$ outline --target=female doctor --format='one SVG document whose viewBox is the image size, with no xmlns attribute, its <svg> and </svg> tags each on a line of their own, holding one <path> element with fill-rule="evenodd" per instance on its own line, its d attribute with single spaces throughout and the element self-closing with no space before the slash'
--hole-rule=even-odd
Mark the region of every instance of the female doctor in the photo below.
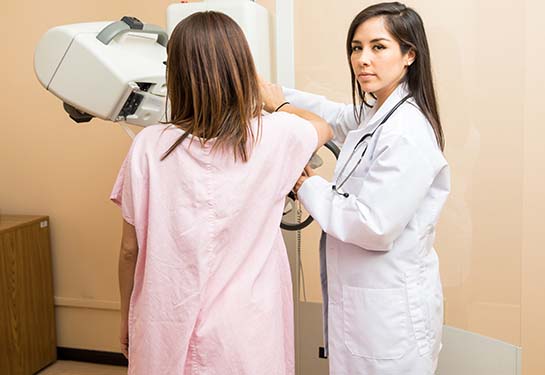
<svg viewBox="0 0 545 375">
<path fill-rule="evenodd" d="M 296 186 L 297 196 L 325 233 L 321 242 L 322 283 L 324 298 L 325 341 L 331 374 L 346 375 L 430 375 L 434 373 L 441 345 L 443 302 L 437 255 L 433 247 L 436 224 L 449 191 L 449 169 L 442 152 L 444 141 L 433 86 L 429 51 L 422 20 L 415 11 L 399 3 L 383 3 L 368 7 L 356 16 L 349 28 L 346 47 L 350 67 L 354 105 L 337 104 L 319 96 L 288 89 L 270 88 L 266 103 L 272 108 L 286 101 L 316 113 L 332 125 L 336 142 L 343 145 L 331 183 L 314 174 L 308 167 Z"/>
</svg>

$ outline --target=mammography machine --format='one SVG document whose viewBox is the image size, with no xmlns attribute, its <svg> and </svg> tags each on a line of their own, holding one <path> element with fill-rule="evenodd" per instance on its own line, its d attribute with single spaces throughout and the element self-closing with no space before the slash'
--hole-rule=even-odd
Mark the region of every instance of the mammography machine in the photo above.
<svg viewBox="0 0 545 375">
<path fill-rule="evenodd" d="M 265 8 L 253 2 L 245 0 L 229 0 L 194 3 L 171 4 L 167 10 L 167 33 L 160 26 L 145 24 L 133 17 L 123 17 L 120 21 L 83 23 L 54 27 L 43 36 L 36 48 L 34 64 L 36 75 L 43 86 L 63 101 L 65 109 L 76 122 L 86 122 L 95 117 L 111 121 L 123 121 L 130 124 L 142 126 L 158 123 L 164 117 L 166 92 L 165 77 L 166 48 L 169 35 L 180 20 L 195 12 L 212 9 L 228 14 L 240 25 L 247 37 L 259 74 L 267 80 L 271 79 L 271 70 L 268 14 Z"/>
<path fill-rule="evenodd" d="M 45 88 L 63 101 L 63 106 L 73 120 L 79 123 L 89 121 L 94 117 L 115 122 L 123 122 L 134 125 L 145 126 L 165 121 L 168 110 L 166 103 L 166 85 L 165 80 L 168 36 L 182 19 L 195 12 L 213 10 L 228 14 L 240 25 L 246 36 L 259 74 L 267 80 L 271 80 L 271 55 L 269 15 L 264 7 L 250 0 L 210 0 L 205 2 L 172 4 L 166 9 L 167 31 L 158 26 L 146 24 L 134 17 L 123 17 L 120 21 L 83 23 L 55 27 L 46 32 L 36 48 L 34 62 L 36 76 Z M 293 86 L 293 38 L 290 34 L 290 7 L 279 1 L 277 5 L 277 21 L 281 15 L 284 21 L 281 27 L 277 24 L 277 74 L 276 81 L 288 86 Z M 306 227 L 313 219 L 309 216 L 302 218 L 290 218 L 289 214 L 295 206 L 295 198 L 292 194 L 287 200 L 282 229 L 297 230 Z M 315 155 L 311 163 L 313 167 L 321 166 L 321 159 Z M 325 146 L 338 156 L 338 148 L 331 143 Z"/>
<path fill-rule="evenodd" d="M 119 22 L 105 22 L 83 23 L 56 27 L 50 30 L 43 36 L 36 49 L 35 56 L 35 72 L 42 85 L 64 102 L 64 108 L 75 122 L 88 122 L 94 117 L 112 121 L 125 121 L 131 124 L 143 126 L 159 122 L 164 115 L 166 94 L 165 75 L 166 46 L 168 37 L 165 31 L 155 25 L 143 25 L 138 19 L 125 17 Z"/>
</svg>

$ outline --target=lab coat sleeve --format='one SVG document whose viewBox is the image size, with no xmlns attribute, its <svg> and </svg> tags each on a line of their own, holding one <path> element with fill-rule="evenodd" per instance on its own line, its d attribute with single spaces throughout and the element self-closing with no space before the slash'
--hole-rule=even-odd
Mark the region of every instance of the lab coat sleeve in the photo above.
<svg viewBox="0 0 545 375">
<path fill-rule="evenodd" d="M 344 143 L 347 133 L 351 130 L 356 129 L 359 125 L 356 121 L 354 114 L 354 106 L 331 101 L 322 96 L 287 88 L 282 88 L 287 101 L 296 106 L 312 112 L 323 118 L 327 122 L 331 125 L 334 133 L 334 142 L 339 146 Z"/>
<path fill-rule="evenodd" d="M 305 181 L 298 192 L 298 196 L 304 206 L 326 233 L 342 241 L 356 245 L 367 250 L 389 251 L 418 209 L 430 188 L 437 173 L 420 149 L 403 136 L 395 136 L 395 139 L 385 140 L 381 149 L 377 145 L 376 155 L 367 174 L 362 178 L 359 194 L 350 194 L 348 198 L 338 194 L 332 190 L 332 184 L 318 176 L 313 176 Z"/>
</svg>

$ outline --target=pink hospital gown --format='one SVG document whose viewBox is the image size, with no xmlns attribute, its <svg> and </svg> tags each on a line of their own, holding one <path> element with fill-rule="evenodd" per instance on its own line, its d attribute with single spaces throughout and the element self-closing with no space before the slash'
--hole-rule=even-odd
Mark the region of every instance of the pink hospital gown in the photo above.
<svg viewBox="0 0 545 375">
<path fill-rule="evenodd" d="M 135 226 L 139 249 L 129 313 L 129 374 L 156 375 L 182 374 L 239 375 L 294 374 L 294 353 L 292 289 L 288 258 L 279 226 L 284 206 L 284 198 L 294 185 L 317 145 L 317 133 L 310 123 L 294 115 L 283 113 L 275 113 L 263 117 L 261 138 L 255 146 L 248 162 L 234 161 L 233 152 L 211 151 L 212 140 L 203 147 L 197 138 L 190 144 L 190 136 L 163 161 L 159 159 L 183 132 L 174 126 L 158 125 L 145 128 L 136 137 L 120 171 L 111 196 L 112 200 L 121 207 L 123 219 Z"/>
</svg>

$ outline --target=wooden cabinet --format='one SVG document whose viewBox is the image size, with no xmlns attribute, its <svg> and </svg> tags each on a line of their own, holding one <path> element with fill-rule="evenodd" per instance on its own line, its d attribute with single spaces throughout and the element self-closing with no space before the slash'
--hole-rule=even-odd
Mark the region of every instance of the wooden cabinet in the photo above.
<svg viewBox="0 0 545 375">
<path fill-rule="evenodd" d="M 49 219 L 45 216 L 13 216 L 5 215 L 0 217 L 0 375 L 25 375 L 34 373 L 56 360 L 56 344 L 52 274 L 49 226 Z"/>
</svg>

